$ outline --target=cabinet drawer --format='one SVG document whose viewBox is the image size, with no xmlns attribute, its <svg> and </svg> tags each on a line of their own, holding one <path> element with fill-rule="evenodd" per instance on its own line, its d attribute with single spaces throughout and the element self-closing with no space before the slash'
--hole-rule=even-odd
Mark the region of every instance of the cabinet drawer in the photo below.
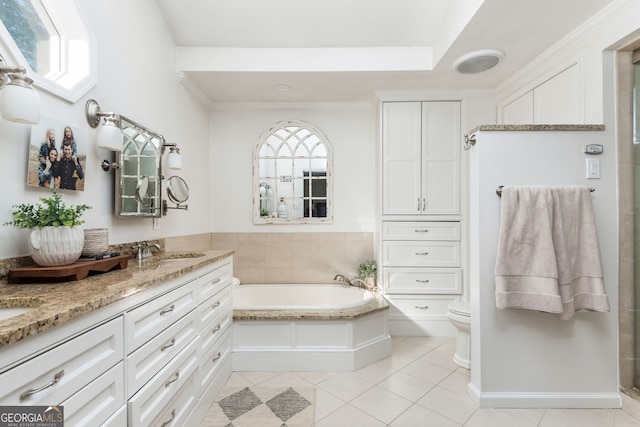
<svg viewBox="0 0 640 427">
<path fill-rule="evenodd" d="M 218 374 L 226 359 L 231 357 L 231 329 L 227 329 L 227 331 L 207 350 L 203 352 L 200 358 L 200 372 L 198 376 L 199 378 L 201 389 L 204 390 L 208 387 L 214 377 Z"/>
<path fill-rule="evenodd" d="M 0 405 L 48 405 L 62 402 L 91 382 L 123 359 L 123 321 L 121 316 L 62 344 L 0 375 L 1 390 L 0 395 Z"/>
<path fill-rule="evenodd" d="M 422 242 L 400 241 L 385 241 L 383 244 L 383 266 L 432 267 L 460 267 L 460 242 L 436 241 Z"/>
<path fill-rule="evenodd" d="M 228 263 L 211 272 L 206 274 L 198 279 L 198 301 L 201 305 L 205 301 L 213 296 L 226 286 L 232 284 L 233 273 L 232 263 Z"/>
<path fill-rule="evenodd" d="M 218 317 L 213 319 L 213 320 L 203 327 L 200 333 L 202 352 L 207 352 L 214 344 L 226 331 L 232 324 L 233 311 L 229 309 L 219 313 Z"/>
<path fill-rule="evenodd" d="M 129 397 L 139 389 L 159 370 L 187 345 L 196 335 L 199 329 L 199 324 L 197 316 L 197 312 L 194 310 L 182 318 L 127 357 L 127 386 Z"/>
<path fill-rule="evenodd" d="M 193 387 L 198 384 L 193 378 L 198 366 L 197 351 L 199 344 L 199 339 L 191 341 L 181 352 L 164 367 L 140 390 L 128 401 L 128 408 L 129 426 L 147 426 L 154 425 L 153 420 L 165 415 L 167 407 L 179 394 L 186 385 Z M 193 399 L 197 396 L 197 388 L 194 392 Z M 177 412 L 185 409 L 176 409 Z M 168 421 L 169 417 L 164 421 Z"/>
<path fill-rule="evenodd" d="M 227 286 L 208 300 L 201 304 L 198 308 L 200 314 L 201 324 L 202 326 L 207 325 L 211 322 L 223 312 L 232 310 L 231 287 Z"/>
<path fill-rule="evenodd" d="M 105 422 L 121 407 L 125 404 L 124 375 L 124 362 L 121 362 L 115 366 L 62 403 L 64 407 L 64 425 L 68 427 L 74 426 L 99 425 Z"/>
<path fill-rule="evenodd" d="M 429 240 L 460 241 L 460 222 L 383 222 L 382 228 L 383 240 L 406 240 L 410 241 L 414 240 L 418 241 Z"/>
<path fill-rule="evenodd" d="M 388 298 L 390 304 L 389 319 L 398 320 L 410 319 L 421 320 L 448 320 L 447 315 L 448 305 L 453 301 L 457 300 L 457 296 L 446 296 L 435 296 L 427 298 L 418 298 L 410 296 L 393 296 Z"/>
<path fill-rule="evenodd" d="M 414 294 L 462 294 L 462 271 L 458 268 L 410 268 L 384 267 L 383 270 L 385 293 Z"/>
<path fill-rule="evenodd" d="M 129 354 L 175 322 L 196 307 L 197 303 L 197 295 L 196 280 L 189 283 L 148 302 L 143 305 L 125 313 L 125 337 L 126 353 Z"/>
</svg>

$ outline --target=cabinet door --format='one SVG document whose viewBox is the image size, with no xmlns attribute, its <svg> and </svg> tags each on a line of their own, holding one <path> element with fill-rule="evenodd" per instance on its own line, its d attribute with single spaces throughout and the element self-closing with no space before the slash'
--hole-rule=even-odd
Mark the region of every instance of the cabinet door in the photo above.
<svg viewBox="0 0 640 427">
<path fill-rule="evenodd" d="M 426 102 L 422 104 L 423 127 L 423 148 L 422 153 L 424 161 L 422 176 L 423 197 L 425 201 L 422 206 L 424 214 L 433 215 L 440 215 L 449 214 L 456 215 L 460 213 L 460 149 L 461 145 L 460 132 L 460 104 L 456 102 Z"/>
<path fill-rule="evenodd" d="M 419 214 L 422 206 L 421 179 L 422 159 L 421 147 L 422 141 L 422 115 L 420 102 L 390 102 L 383 104 L 383 123 L 382 128 L 383 138 L 383 214 Z"/>
</svg>

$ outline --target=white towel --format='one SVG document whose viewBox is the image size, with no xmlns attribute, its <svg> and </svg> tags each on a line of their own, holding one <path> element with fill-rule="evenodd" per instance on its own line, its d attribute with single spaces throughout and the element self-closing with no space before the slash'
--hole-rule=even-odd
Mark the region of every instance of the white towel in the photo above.
<svg viewBox="0 0 640 427">
<path fill-rule="evenodd" d="M 590 193 L 587 187 L 569 186 L 554 187 L 534 186 L 507 186 L 502 189 L 501 219 L 498 251 L 495 270 L 496 280 L 496 303 L 499 308 L 516 307 L 561 314 L 562 319 L 572 318 L 576 311 L 584 310 L 599 311 L 610 311 L 604 286 L 603 273 Z"/>
</svg>

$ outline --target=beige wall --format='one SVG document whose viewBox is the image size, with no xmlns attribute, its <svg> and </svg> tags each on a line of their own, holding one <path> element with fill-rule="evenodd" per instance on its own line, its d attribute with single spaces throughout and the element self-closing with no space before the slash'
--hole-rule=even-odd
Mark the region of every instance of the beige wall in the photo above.
<svg viewBox="0 0 640 427">
<path fill-rule="evenodd" d="M 234 276 L 239 277 L 242 283 L 331 283 L 335 274 L 339 273 L 351 277 L 356 275 L 360 263 L 374 258 L 374 234 L 370 232 L 357 232 L 317 233 L 313 232 L 269 233 L 212 233 L 212 249 L 234 249 Z"/>
</svg>

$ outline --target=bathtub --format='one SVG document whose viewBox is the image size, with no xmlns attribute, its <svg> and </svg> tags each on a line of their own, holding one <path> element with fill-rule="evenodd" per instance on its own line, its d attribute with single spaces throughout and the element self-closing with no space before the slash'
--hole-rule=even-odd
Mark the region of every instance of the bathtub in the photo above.
<svg viewBox="0 0 640 427">
<path fill-rule="evenodd" d="M 237 371 L 353 371 L 389 356 L 391 352 L 391 340 L 387 325 L 389 304 L 383 297 L 360 288 L 334 284 L 244 284 L 233 287 L 234 322 L 233 327 L 233 369 Z"/>
</svg>

